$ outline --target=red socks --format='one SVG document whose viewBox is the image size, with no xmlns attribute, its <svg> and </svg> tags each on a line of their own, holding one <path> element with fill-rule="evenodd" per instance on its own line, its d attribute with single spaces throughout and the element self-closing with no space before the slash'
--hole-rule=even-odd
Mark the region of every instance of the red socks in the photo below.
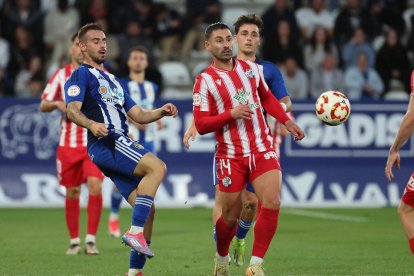
<svg viewBox="0 0 414 276">
<path fill-rule="evenodd" d="M 410 249 L 413 255 L 414 255 L 414 238 L 411 238 L 409 241 L 409 243 Z"/>
<path fill-rule="evenodd" d="M 79 198 L 73 200 L 65 198 L 65 212 L 66 222 L 69 233 L 71 239 L 78 238 L 79 238 L 79 221 L 80 213 Z"/>
<path fill-rule="evenodd" d="M 100 218 L 102 211 L 102 207 L 103 201 L 101 193 L 100 195 L 89 195 L 88 202 L 87 210 L 88 216 L 88 223 L 87 234 L 94 235 L 96 235 L 99 226 Z"/>
<path fill-rule="evenodd" d="M 236 233 L 237 228 L 237 224 L 232 228 L 229 227 L 224 221 L 222 216 L 220 216 L 220 217 L 216 223 L 216 237 L 217 251 L 219 255 L 224 257 L 228 255 L 229 251 L 230 244 L 232 240 Z"/>
<path fill-rule="evenodd" d="M 252 255 L 258 257 L 263 258 L 272 240 L 277 228 L 278 222 L 278 218 L 280 209 L 275 210 L 262 207 L 257 219 L 256 224 L 254 230 L 254 241 Z"/>
</svg>

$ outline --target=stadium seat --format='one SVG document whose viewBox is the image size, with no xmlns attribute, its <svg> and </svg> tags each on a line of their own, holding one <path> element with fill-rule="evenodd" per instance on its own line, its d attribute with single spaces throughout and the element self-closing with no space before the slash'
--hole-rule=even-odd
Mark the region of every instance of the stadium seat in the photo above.
<svg viewBox="0 0 414 276">
<path fill-rule="evenodd" d="M 192 85 L 192 79 L 191 79 L 189 71 L 185 64 L 175 61 L 170 61 L 168 62 L 164 62 L 159 65 L 159 69 L 162 75 L 164 83 L 164 85 L 169 86 L 183 86 Z"/>
</svg>

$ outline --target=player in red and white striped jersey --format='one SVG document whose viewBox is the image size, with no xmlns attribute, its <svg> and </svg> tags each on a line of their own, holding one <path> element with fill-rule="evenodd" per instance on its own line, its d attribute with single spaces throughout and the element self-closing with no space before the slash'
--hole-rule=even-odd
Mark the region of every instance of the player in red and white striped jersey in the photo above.
<svg viewBox="0 0 414 276">
<path fill-rule="evenodd" d="M 72 63 L 56 71 L 52 76 L 43 92 L 40 107 L 41 112 L 50 112 L 56 109 L 60 110 L 62 114 L 60 139 L 57 151 L 57 173 L 60 185 L 66 187 L 65 212 L 66 221 L 70 237 L 70 246 L 66 254 L 73 255 L 80 253 L 79 219 L 80 213 L 79 199 L 80 185 L 87 182 L 89 194 L 87 211 L 88 213 L 88 221 L 87 234 L 85 240 L 86 245 L 85 252 L 89 255 L 95 255 L 99 253 L 95 245 L 96 241 L 95 237 L 99 225 L 100 217 L 102 210 L 102 196 L 101 187 L 103 178 L 103 174 L 98 168 L 90 159 L 87 153 L 86 146 L 86 142 L 87 130 L 71 122 L 66 115 L 66 109 L 64 87 L 65 82 L 82 62 L 83 57 L 79 47 L 79 40 L 76 33 L 72 38 L 72 44 L 70 50 Z"/>
<path fill-rule="evenodd" d="M 265 254 L 276 230 L 280 205 L 281 175 L 280 167 L 274 148 L 268 125 L 262 111 L 262 107 L 272 116 L 284 124 L 289 132 L 298 140 L 303 139 L 304 134 L 297 124 L 288 118 L 281 105 L 268 88 L 261 71 L 256 63 L 232 58 L 232 35 L 228 26 L 222 23 L 215 23 L 206 28 L 206 38 L 205 47 L 212 55 L 212 64 L 202 73 L 197 77 L 193 93 L 194 119 L 197 130 L 201 135 L 214 131 L 218 143 L 216 153 L 217 173 L 219 188 L 222 193 L 222 215 L 216 223 L 217 250 L 215 264 L 215 275 L 228 275 L 229 249 L 230 243 L 235 233 L 242 206 L 241 201 L 241 191 L 245 188 L 247 181 L 251 182 L 257 195 L 263 206 L 256 223 L 252 257 L 250 267 L 261 266 Z"/>
<path fill-rule="evenodd" d="M 413 135 L 414 131 L 414 71 L 412 71 L 410 83 L 411 85 L 411 93 L 409 102 L 405 116 L 403 118 L 394 141 L 390 149 L 386 165 L 385 172 L 386 176 L 389 181 L 393 180 L 394 175 L 391 168 L 395 165 L 397 169 L 400 169 L 400 158 L 399 151 L 408 139 Z M 414 172 L 413 172 L 405 188 L 398 210 L 399 215 L 406 235 L 409 242 L 409 246 L 412 253 L 414 256 Z"/>
</svg>

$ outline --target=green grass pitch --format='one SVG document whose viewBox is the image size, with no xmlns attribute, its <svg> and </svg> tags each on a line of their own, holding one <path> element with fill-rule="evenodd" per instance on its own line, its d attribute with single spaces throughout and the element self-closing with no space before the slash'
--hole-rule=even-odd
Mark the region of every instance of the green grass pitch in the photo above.
<svg viewBox="0 0 414 276">
<path fill-rule="evenodd" d="M 414 275 L 414 258 L 410 252 L 397 215 L 395 208 L 368 209 L 304 209 L 305 214 L 298 214 L 297 209 L 282 209 L 279 221 L 279 228 L 265 259 L 265 271 L 268 276 L 279 275 Z M 108 210 L 104 210 L 97 238 L 97 246 L 101 253 L 99 256 L 65 256 L 68 243 L 68 236 L 64 220 L 64 209 L 0 209 L 0 275 L 125 275 L 129 264 L 129 249 L 122 245 L 120 240 L 107 236 L 107 224 Z M 212 240 L 211 209 L 157 209 L 152 246 L 156 256 L 148 261 L 144 271 L 146 276 L 212 275 L 213 259 L 215 248 Z M 122 230 L 126 230 L 130 224 L 131 208 L 121 211 Z M 83 208 L 81 216 L 81 237 L 84 238 L 86 225 L 85 220 L 86 212 Z M 233 264 L 230 268 L 231 275 L 243 275 L 244 267 L 237 267 Z M 250 252 L 252 237 L 252 230 L 247 237 L 248 252 Z"/>
</svg>

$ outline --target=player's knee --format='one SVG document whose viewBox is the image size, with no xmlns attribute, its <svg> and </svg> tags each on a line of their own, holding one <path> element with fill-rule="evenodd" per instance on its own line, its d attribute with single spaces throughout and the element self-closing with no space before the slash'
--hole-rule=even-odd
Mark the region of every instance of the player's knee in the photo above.
<svg viewBox="0 0 414 276">
<path fill-rule="evenodd" d="M 281 206 L 280 199 L 278 198 L 271 198 L 269 199 L 264 199 L 263 202 L 262 206 L 265 208 L 270 209 L 280 209 L 280 204 Z"/>
<path fill-rule="evenodd" d="M 248 213 L 249 214 L 254 214 L 256 212 L 257 206 L 257 199 L 256 202 L 248 202 L 243 204 L 243 207 L 244 211 Z"/>
<path fill-rule="evenodd" d="M 167 172 L 167 167 L 165 163 L 161 160 L 158 160 L 151 169 L 151 174 L 156 177 L 159 178 L 160 183 L 164 178 Z"/>
<path fill-rule="evenodd" d="M 66 191 L 66 198 L 72 200 L 79 198 L 80 194 L 80 187 L 78 186 L 79 187 L 75 187 L 67 188 Z"/>
</svg>

